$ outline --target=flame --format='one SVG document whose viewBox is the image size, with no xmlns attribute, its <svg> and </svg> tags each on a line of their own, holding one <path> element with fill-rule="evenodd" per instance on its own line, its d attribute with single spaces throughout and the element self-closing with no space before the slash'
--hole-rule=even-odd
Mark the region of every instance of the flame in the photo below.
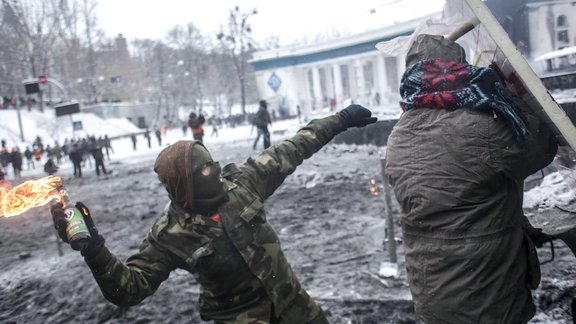
<svg viewBox="0 0 576 324">
<path fill-rule="evenodd" d="M 377 184 L 376 179 L 370 179 L 370 188 L 369 190 L 372 195 L 377 196 L 379 195 L 379 190 Z"/>
<path fill-rule="evenodd" d="M 21 214 L 32 208 L 43 206 L 55 198 L 59 200 L 59 195 L 55 189 L 63 184 L 61 177 L 55 176 L 48 176 L 40 179 L 27 181 L 13 188 L 8 181 L 0 182 L 0 216 L 9 217 L 16 216 Z"/>
</svg>

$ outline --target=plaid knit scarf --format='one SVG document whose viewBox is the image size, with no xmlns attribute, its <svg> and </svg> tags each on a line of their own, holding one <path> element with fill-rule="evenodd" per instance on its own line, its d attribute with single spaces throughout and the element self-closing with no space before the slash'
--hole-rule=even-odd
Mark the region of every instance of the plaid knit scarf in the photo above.
<svg viewBox="0 0 576 324">
<path fill-rule="evenodd" d="M 421 61 L 409 67 L 404 74 L 401 81 L 400 92 L 402 99 L 399 104 L 404 111 L 415 108 L 426 108 L 455 110 L 461 108 L 466 108 L 489 113 L 494 113 L 503 118 L 514 132 L 516 140 L 520 145 L 524 144 L 528 131 L 523 117 L 511 98 L 511 94 L 498 74 L 490 67 L 478 67 L 464 63 L 436 59 Z"/>
</svg>

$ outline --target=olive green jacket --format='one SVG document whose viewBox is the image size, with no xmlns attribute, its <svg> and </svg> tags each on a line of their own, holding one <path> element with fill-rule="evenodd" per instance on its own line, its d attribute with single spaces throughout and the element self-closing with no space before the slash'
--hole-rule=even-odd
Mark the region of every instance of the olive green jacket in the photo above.
<svg viewBox="0 0 576 324">
<path fill-rule="evenodd" d="M 516 144 L 513 133 L 501 118 L 468 109 L 447 110 L 421 108 L 405 111 L 388 139 L 386 173 L 401 207 L 403 238 L 408 278 L 416 310 L 428 323 L 525 323 L 535 312 L 530 290 L 539 282 L 538 267 L 528 268 L 529 258 L 532 254 L 522 229 L 527 223 L 522 210 L 523 182 L 526 177 L 549 164 L 554 158 L 557 146 L 549 129 L 529 111 L 524 111 L 530 133 L 525 149 Z"/>
<path fill-rule="evenodd" d="M 269 148 L 259 155 L 250 158 L 240 166 L 229 164 L 223 168 L 223 177 L 228 189 L 228 201 L 219 208 L 220 222 L 199 214 L 188 213 L 172 204 L 168 205 L 140 246 L 139 252 L 129 257 L 125 264 L 105 247 L 94 259 L 86 260 L 104 296 L 116 305 L 135 305 L 154 292 L 175 268 L 183 269 L 193 274 L 201 285 L 199 308 L 203 319 L 225 322 L 268 322 L 271 317 L 282 318 L 286 309 L 293 310 L 296 304 L 310 303 L 297 318 L 291 317 L 290 322 L 304 323 L 322 312 L 301 287 L 282 251 L 278 237 L 266 218 L 263 203 L 303 161 L 319 150 L 343 129 L 339 117 L 331 116 L 326 118 L 314 120 L 292 137 Z"/>
</svg>

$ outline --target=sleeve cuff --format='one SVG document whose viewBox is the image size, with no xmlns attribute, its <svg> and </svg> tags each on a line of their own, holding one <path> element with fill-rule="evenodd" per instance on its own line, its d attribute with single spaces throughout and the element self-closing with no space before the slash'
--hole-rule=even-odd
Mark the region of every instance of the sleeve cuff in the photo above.
<svg viewBox="0 0 576 324">
<path fill-rule="evenodd" d="M 103 246 L 97 255 L 91 258 L 85 258 L 85 261 L 95 275 L 99 275 L 107 272 L 107 268 L 114 258 L 114 255 L 110 252 L 106 246 Z"/>
</svg>

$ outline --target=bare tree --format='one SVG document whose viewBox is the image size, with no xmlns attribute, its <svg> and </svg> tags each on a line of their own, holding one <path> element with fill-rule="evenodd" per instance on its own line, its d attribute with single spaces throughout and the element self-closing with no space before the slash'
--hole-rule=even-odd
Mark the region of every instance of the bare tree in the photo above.
<svg viewBox="0 0 576 324">
<path fill-rule="evenodd" d="M 240 9 L 237 5 L 233 10 L 230 10 L 228 25 L 228 29 L 219 33 L 217 37 L 221 42 L 224 47 L 228 50 L 233 59 L 235 69 L 240 85 L 242 114 L 246 117 L 246 74 L 249 54 L 254 46 L 254 42 L 251 35 L 252 30 L 248 20 L 250 16 L 257 14 L 257 10 L 254 9 L 246 13 L 240 11 Z"/>
<path fill-rule="evenodd" d="M 261 44 L 259 44 L 259 48 L 262 49 L 267 50 L 272 49 L 276 49 L 280 47 L 280 37 L 278 36 L 270 36 L 266 38 L 265 38 Z"/>
<path fill-rule="evenodd" d="M 54 56 L 55 67 L 59 73 L 61 81 L 76 97 L 80 97 L 85 102 L 95 102 L 98 95 L 98 91 L 96 82 L 96 66 L 93 41 L 95 37 L 96 24 L 95 7 L 96 5 L 95 0 L 60 0 L 58 6 L 61 17 L 58 32 L 61 45 L 56 49 L 58 54 Z"/>
<path fill-rule="evenodd" d="M 48 74 L 50 71 L 50 66 L 53 48 L 58 36 L 56 32 L 59 22 L 60 16 L 54 1 L 14 0 L 2 0 L 2 8 L 5 16 L 4 23 L 4 27 L 10 30 L 19 42 L 14 44 L 12 49 L 15 59 L 23 62 L 30 78 L 37 78 L 41 74 Z M 40 92 L 40 110 L 43 111 L 43 103 L 42 92 Z"/>
<path fill-rule="evenodd" d="M 87 78 L 91 102 L 95 102 L 98 98 L 97 83 L 97 65 L 94 46 L 95 39 L 96 25 L 97 20 L 95 15 L 96 5 L 96 0 L 82 0 L 81 11 L 81 15 L 83 19 L 85 28 L 84 33 L 87 50 L 87 58 L 86 62 L 87 70 Z"/>
<path fill-rule="evenodd" d="M 78 10 L 77 1 L 69 1 L 63 0 L 57 5 L 60 11 L 61 17 L 57 26 L 57 31 L 60 41 L 60 48 L 57 55 L 54 55 L 54 63 L 55 67 L 52 71 L 62 76 L 77 76 L 81 65 L 80 53 L 82 49 L 81 48 L 78 29 Z"/>
<path fill-rule="evenodd" d="M 145 90 L 140 93 L 140 98 L 146 101 L 152 101 L 154 97 L 158 95 L 159 92 L 158 87 L 159 82 L 158 72 L 159 68 L 157 67 L 158 63 L 154 54 L 154 49 L 157 42 L 149 39 L 136 39 L 133 43 L 133 51 L 132 58 L 142 73 L 142 77 L 141 88 Z"/>
<path fill-rule="evenodd" d="M 50 75 L 49 81 L 57 79 L 66 87 L 66 92 L 84 103 L 95 103 L 102 100 L 121 101 L 132 100 L 156 102 L 158 111 L 154 124 L 171 124 L 176 116 L 175 109 L 180 106 L 190 106 L 202 112 L 204 102 L 208 100 L 217 107 L 216 114 L 221 114 L 234 103 L 242 102 L 242 113 L 246 115 L 246 100 L 255 95 L 255 80 L 249 76 L 253 72 L 247 61 L 254 49 L 251 31 L 248 21 L 250 16 L 256 14 L 256 10 L 246 13 L 241 13 L 238 7 L 230 11 L 229 28 L 212 41 L 202 35 L 192 23 L 174 27 L 163 41 L 149 40 L 135 40 L 129 52 L 126 38 L 120 35 L 114 39 L 107 39 L 97 25 L 96 0 L 0 0 L 0 87 L 0 91 L 13 92 L 16 96 L 18 91 L 23 92 L 22 79 L 35 78 L 42 74 Z M 50 83 L 43 89 L 50 95 L 53 87 Z M 229 78 L 233 70 L 238 78 Z M 273 40 L 267 44 L 274 47 Z"/>
<path fill-rule="evenodd" d="M 0 18 L 2 19 L 0 23 L 0 39 L 2 39 L 0 46 L 0 93 L 4 96 L 10 98 L 18 95 L 18 91 L 21 87 L 21 82 L 24 76 L 28 76 L 28 72 L 25 69 L 25 57 L 16 55 L 17 51 L 14 50 L 20 43 L 19 39 L 9 26 L 13 21 L 13 14 L 11 10 L 6 10 L 6 6 L 2 5 L 0 8 Z M 5 102 L 6 106 L 9 103 Z"/>
<path fill-rule="evenodd" d="M 176 95 L 179 99 L 179 103 L 189 105 L 201 112 L 203 107 L 204 97 L 204 87 L 207 69 L 206 41 L 199 31 L 193 23 L 189 23 L 184 26 L 175 26 L 168 34 L 168 44 L 174 46 L 177 53 L 177 60 L 175 70 L 173 77 Z"/>
<path fill-rule="evenodd" d="M 230 78 L 230 71 L 234 68 L 233 61 L 229 55 L 213 50 L 208 54 L 209 60 L 208 68 L 206 75 L 205 83 L 207 83 L 208 95 L 216 107 L 216 113 L 221 116 L 225 112 L 230 116 L 232 106 L 235 102 L 234 98 L 238 98 L 239 87 L 237 82 L 235 82 L 233 78 Z"/>
<path fill-rule="evenodd" d="M 137 40 L 133 43 L 135 50 L 135 55 L 138 65 L 143 71 L 142 76 L 146 79 L 144 87 L 147 89 L 146 97 L 151 101 L 157 101 L 157 108 L 155 120 L 153 121 L 154 127 L 164 123 L 171 125 L 175 118 L 173 93 L 170 88 L 172 81 L 175 63 L 173 65 L 176 55 L 175 51 L 163 42 L 146 39 L 143 40 Z"/>
</svg>

